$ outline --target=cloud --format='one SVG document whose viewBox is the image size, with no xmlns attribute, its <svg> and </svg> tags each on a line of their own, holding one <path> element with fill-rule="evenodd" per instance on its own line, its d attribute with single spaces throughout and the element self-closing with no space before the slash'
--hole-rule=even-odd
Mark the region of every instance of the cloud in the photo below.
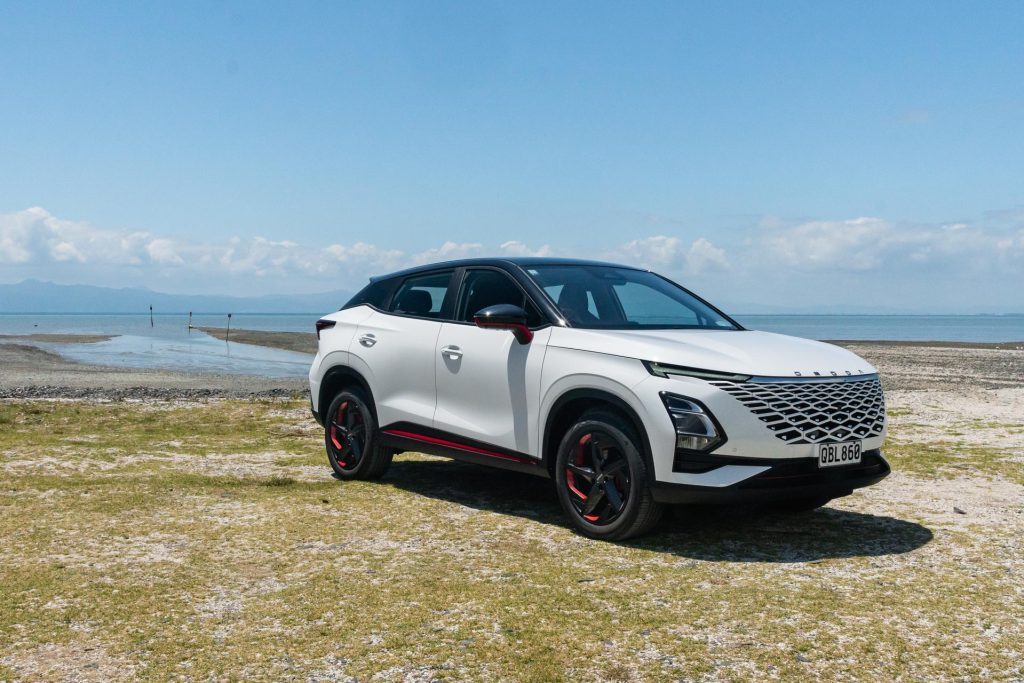
<svg viewBox="0 0 1024 683">
<path fill-rule="evenodd" d="M 153 239 L 145 247 L 147 253 L 152 260 L 157 263 L 168 264 L 181 265 L 185 262 L 178 253 L 174 242 L 168 239 Z"/>
<path fill-rule="evenodd" d="M 810 270 L 831 269 L 862 271 L 930 264 L 989 267 L 996 265 L 1011 266 L 1024 252 L 1021 246 L 1024 229 L 1009 233 L 985 228 L 980 225 L 965 223 L 923 225 L 897 223 L 874 217 L 861 217 L 847 220 L 812 221 L 789 225 L 776 220 L 763 222 L 761 233 L 752 241 L 753 253 L 767 255 L 773 263 L 788 267 Z"/>
<path fill-rule="evenodd" d="M 340 286 L 350 286 L 369 275 L 387 272 L 419 264 L 484 255 L 547 255 L 554 252 L 547 244 L 536 249 L 517 241 L 505 242 L 496 249 L 477 243 L 444 242 L 440 246 L 413 253 L 362 242 L 316 246 L 301 245 L 291 240 L 275 240 L 262 237 L 245 238 L 235 237 L 220 243 L 202 243 L 146 233 L 104 230 L 83 222 L 59 219 L 42 208 L 35 207 L 0 217 L 0 265 L 36 266 L 78 264 L 91 268 L 129 268 L 149 276 L 171 276 L 175 273 L 192 273 L 206 275 L 213 281 L 218 276 L 251 276 L 259 278 L 331 275 L 342 279 Z"/>
<path fill-rule="evenodd" d="M 0 216 L 0 272 L 72 282 L 158 286 L 173 290 L 200 289 L 258 291 L 344 289 L 358 287 L 367 277 L 419 264 L 476 256 L 566 256 L 603 259 L 649 268 L 673 277 L 700 277 L 708 286 L 726 291 L 758 282 L 759 292 L 792 286 L 806 290 L 818 280 L 821 271 L 844 272 L 861 282 L 868 273 L 876 281 L 930 282 L 927 274 L 940 268 L 946 283 L 969 277 L 976 282 L 1005 281 L 1024 274 L 1024 211 L 991 212 L 978 221 L 931 224 L 898 223 L 879 217 L 800 221 L 766 218 L 750 229 L 747 243 L 717 244 L 707 237 L 660 234 L 632 239 L 611 247 L 592 246 L 571 250 L 549 245 L 531 245 L 515 240 L 493 244 L 448 241 L 420 251 L 395 249 L 362 241 L 316 245 L 259 237 L 237 237 L 215 242 L 203 242 L 138 231 L 116 231 L 54 216 L 38 207 Z M 752 296 L 744 291 L 733 295 L 746 299 Z"/>
<path fill-rule="evenodd" d="M 697 275 L 708 271 L 725 270 L 729 268 L 725 250 L 714 245 L 703 236 L 688 244 L 680 238 L 663 235 L 659 235 L 630 241 L 609 254 L 609 258 L 624 260 L 631 265 L 637 265 L 656 270 L 681 270 L 688 275 Z"/>
<path fill-rule="evenodd" d="M 220 242 L 198 242 L 140 231 L 118 231 L 99 228 L 84 222 L 61 219 L 38 207 L 0 216 L 0 265 L 17 265 L 20 273 L 59 279 L 94 280 L 132 284 L 166 283 L 176 287 L 254 288 L 307 287 L 326 278 L 339 288 L 356 287 L 370 275 L 385 273 L 420 264 L 480 256 L 564 256 L 602 258 L 669 272 L 680 272 L 691 275 L 728 269 L 726 251 L 702 237 L 691 242 L 675 236 L 661 235 L 632 240 L 611 250 L 563 251 L 546 244 L 533 246 L 517 240 L 504 241 L 495 247 L 478 242 L 445 241 L 438 246 L 418 251 L 405 251 L 359 241 L 350 244 L 304 245 L 288 240 L 275 240 L 264 237 L 236 237 Z"/>
<path fill-rule="evenodd" d="M 544 245 L 536 249 L 532 249 L 527 245 L 518 241 L 508 241 L 501 244 L 499 248 L 500 253 L 505 256 L 515 257 L 517 256 L 521 257 L 525 256 L 544 257 L 553 255 L 555 251 L 548 245 Z"/>
</svg>

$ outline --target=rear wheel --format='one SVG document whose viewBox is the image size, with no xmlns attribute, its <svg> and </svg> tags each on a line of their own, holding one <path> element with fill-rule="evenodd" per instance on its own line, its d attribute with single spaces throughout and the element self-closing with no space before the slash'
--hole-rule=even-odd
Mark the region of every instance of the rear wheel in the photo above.
<svg viewBox="0 0 1024 683">
<path fill-rule="evenodd" d="M 575 528 L 584 535 L 603 540 L 623 540 L 651 530 L 661 516 L 663 509 L 651 496 L 647 470 L 640 453 L 640 441 L 630 425 L 616 414 L 602 411 L 593 411 L 584 414 L 568 431 L 560 443 L 555 466 L 555 477 L 560 503 Z"/>
<path fill-rule="evenodd" d="M 393 456 L 393 450 L 379 447 L 375 420 L 367 398 L 359 389 L 348 389 L 339 393 L 331 402 L 324 421 L 326 450 L 330 464 L 337 476 L 343 479 L 375 479 L 381 477 L 389 467 Z"/>
</svg>

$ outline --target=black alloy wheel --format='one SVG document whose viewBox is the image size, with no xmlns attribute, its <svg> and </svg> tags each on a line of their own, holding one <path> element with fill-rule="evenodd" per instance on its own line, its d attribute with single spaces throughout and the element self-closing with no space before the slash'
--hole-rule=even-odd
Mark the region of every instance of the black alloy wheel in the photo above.
<svg viewBox="0 0 1024 683">
<path fill-rule="evenodd" d="M 331 467 L 340 479 L 376 479 L 383 475 L 391 463 L 394 451 L 377 446 L 376 422 L 370 403 L 359 389 L 349 389 L 339 393 L 330 404 L 324 424 L 326 450 Z"/>
<path fill-rule="evenodd" d="M 556 489 L 564 511 L 575 529 L 584 535 L 601 540 L 622 540 L 644 533 L 652 528 L 661 517 L 664 508 L 653 499 L 649 487 L 649 473 L 642 454 L 643 443 L 630 422 L 620 414 L 597 409 L 585 413 L 570 427 L 561 440 L 554 466 Z"/>
</svg>

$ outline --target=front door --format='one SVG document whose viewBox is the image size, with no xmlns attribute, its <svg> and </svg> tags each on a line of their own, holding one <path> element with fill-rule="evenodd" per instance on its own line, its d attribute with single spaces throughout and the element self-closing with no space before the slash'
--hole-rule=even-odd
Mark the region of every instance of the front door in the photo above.
<svg viewBox="0 0 1024 683">
<path fill-rule="evenodd" d="M 473 315 L 481 309 L 494 304 L 512 304 L 526 308 L 536 325 L 541 322 L 540 315 L 516 282 L 502 270 L 477 268 L 466 271 L 455 311 L 455 322 L 444 322 L 437 340 L 435 372 L 436 376 L 437 402 L 433 423 L 435 429 L 486 444 L 539 457 L 538 419 L 541 368 L 551 328 L 537 330 L 531 343 L 522 346 L 509 331 L 477 328 L 472 322 Z"/>
</svg>

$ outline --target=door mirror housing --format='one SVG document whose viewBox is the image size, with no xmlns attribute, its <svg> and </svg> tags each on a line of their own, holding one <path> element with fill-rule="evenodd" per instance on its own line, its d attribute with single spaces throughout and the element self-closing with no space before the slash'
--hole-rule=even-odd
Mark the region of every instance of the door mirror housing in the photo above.
<svg viewBox="0 0 1024 683">
<path fill-rule="evenodd" d="M 510 304 L 496 304 L 477 311 L 474 316 L 474 323 L 481 328 L 510 330 L 521 345 L 529 344 L 533 338 L 533 334 L 527 323 L 527 314 L 525 310 L 518 306 Z"/>
</svg>

